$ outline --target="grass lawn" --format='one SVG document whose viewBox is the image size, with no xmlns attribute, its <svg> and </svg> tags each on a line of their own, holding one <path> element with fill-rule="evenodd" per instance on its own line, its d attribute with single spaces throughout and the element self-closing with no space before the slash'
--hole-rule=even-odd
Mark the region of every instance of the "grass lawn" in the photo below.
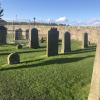
<svg viewBox="0 0 100 100">
<path fill-rule="evenodd" d="M 16 46 L 12 45 L 0 45 L 0 100 L 87 100 L 88 95 L 89 91 L 92 73 L 93 66 L 95 53 L 95 47 L 91 46 L 87 49 L 81 49 L 81 43 L 76 41 L 72 41 L 72 53 L 64 55 L 62 54 L 57 55 L 59 56 L 47 57 L 46 55 L 46 51 L 45 44 L 41 44 L 41 48 L 37 49 L 31 49 L 24 46 L 24 48 L 20 50 L 16 50 Z M 12 65 L 7 65 L 7 55 L 15 51 L 19 52 L 20 56 L 21 62 L 20 64 Z M 59 50 L 60 52 L 60 47 Z"/>
</svg>

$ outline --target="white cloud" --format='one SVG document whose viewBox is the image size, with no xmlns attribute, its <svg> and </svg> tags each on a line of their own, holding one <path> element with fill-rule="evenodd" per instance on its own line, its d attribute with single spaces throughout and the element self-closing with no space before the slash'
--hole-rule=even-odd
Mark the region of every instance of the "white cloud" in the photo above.
<svg viewBox="0 0 100 100">
<path fill-rule="evenodd" d="M 57 19 L 56 18 L 55 22 L 61 24 L 66 24 L 68 21 L 69 20 L 65 17 L 61 17 Z"/>
<path fill-rule="evenodd" d="M 90 20 L 79 21 L 72 23 L 72 25 L 81 26 L 100 26 L 100 19 L 88 19 Z"/>
</svg>

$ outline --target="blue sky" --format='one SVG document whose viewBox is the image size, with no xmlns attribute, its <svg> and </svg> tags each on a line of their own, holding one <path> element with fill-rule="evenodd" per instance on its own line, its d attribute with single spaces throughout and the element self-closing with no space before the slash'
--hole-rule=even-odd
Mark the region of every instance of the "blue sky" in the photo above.
<svg viewBox="0 0 100 100">
<path fill-rule="evenodd" d="M 58 20 L 56 21 L 63 20 L 64 20 L 72 22 L 80 22 L 90 20 L 95 20 L 100 19 L 100 0 L 1 0 L 2 7 L 4 8 L 4 17 L 2 18 L 7 19 L 8 19 L 12 20 L 16 18 L 16 14 L 18 19 L 28 19 L 32 20 L 34 16 L 38 20 L 47 20 L 51 21 L 51 20 L 53 21 Z"/>
</svg>

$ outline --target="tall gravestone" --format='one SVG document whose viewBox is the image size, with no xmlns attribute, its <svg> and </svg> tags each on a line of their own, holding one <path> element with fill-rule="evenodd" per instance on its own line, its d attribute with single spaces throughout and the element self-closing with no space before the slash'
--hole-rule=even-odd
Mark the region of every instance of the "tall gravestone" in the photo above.
<svg viewBox="0 0 100 100">
<path fill-rule="evenodd" d="M 82 40 L 83 44 L 82 42 L 82 48 L 88 48 L 88 33 L 83 33 L 83 42 Z"/>
<path fill-rule="evenodd" d="M 62 40 L 62 53 L 66 53 L 71 52 L 71 37 L 69 32 L 65 32 L 63 35 Z"/>
<path fill-rule="evenodd" d="M 6 39 L 7 41 L 7 28 L 3 26 L 0 26 L 0 44 L 6 44 L 7 43 Z"/>
<path fill-rule="evenodd" d="M 22 38 L 22 29 L 19 29 L 15 30 L 15 40 L 21 40 Z"/>
<path fill-rule="evenodd" d="M 38 30 L 35 28 L 34 27 L 31 31 L 30 40 L 30 48 L 32 48 L 37 49 L 39 46 L 39 41 L 38 34 Z"/>
<path fill-rule="evenodd" d="M 26 32 L 25 36 L 26 34 L 26 40 L 30 39 L 29 38 L 29 30 L 27 28 Z"/>
<path fill-rule="evenodd" d="M 59 35 L 59 31 L 57 31 L 57 28 L 52 28 L 50 29 L 52 30 L 48 31 L 47 42 L 47 56 L 53 56 L 58 55 L 58 45 Z"/>
<path fill-rule="evenodd" d="M 100 100 L 100 37 L 99 35 L 97 46 L 96 55 L 94 63 L 93 71 L 91 84 L 90 91 L 88 98 L 88 100 Z"/>
</svg>

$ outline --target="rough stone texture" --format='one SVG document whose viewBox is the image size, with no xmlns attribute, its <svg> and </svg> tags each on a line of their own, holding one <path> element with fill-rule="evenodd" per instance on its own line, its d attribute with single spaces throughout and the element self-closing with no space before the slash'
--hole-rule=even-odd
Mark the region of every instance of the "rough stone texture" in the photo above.
<svg viewBox="0 0 100 100">
<path fill-rule="evenodd" d="M 82 48 L 88 48 L 88 33 L 84 33 L 83 36 Z"/>
<path fill-rule="evenodd" d="M 95 60 L 94 63 L 93 71 L 91 84 L 90 91 L 89 95 L 88 100 L 100 100 L 100 37 L 99 35 L 98 40 L 97 47 Z"/>
<path fill-rule="evenodd" d="M 18 53 L 16 52 L 14 53 L 9 54 L 7 60 L 8 60 L 8 64 L 16 64 L 20 63 L 20 57 Z"/>
<path fill-rule="evenodd" d="M 97 43 L 97 35 L 96 34 L 100 32 L 100 28 L 98 27 L 83 27 L 77 26 L 79 27 L 73 26 L 66 27 L 68 26 L 64 27 L 66 26 L 53 26 L 49 25 L 51 26 L 47 25 L 35 25 L 35 29 L 36 27 L 39 31 L 38 30 L 39 36 L 43 36 L 43 37 L 47 38 L 47 34 L 48 32 L 51 28 L 52 27 L 56 27 L 59 32 L 59 38 L 61 39 L 62 38 L 62 34 L 66 32 L 67 31 L 69 31 L 71 34 L 71 39 L 78 40 L 78 41 L 82 41 L 83 36 L 82 38 L 83 33 L 87 32 L 89 36 L 89 41 L 92 43 Z M 7 33 L 9 34 L 12 32 L 8 30 L 13 30 L 11 29 L 13 29 L 13 26 L 15 30 L 21 28 L 22 30 L 31 29 L 33 28 L 33 25 L 26 24 L 22 25 L 24 24 L 18 25 L 20 24 L 15 24 L 13 25 L 15 26 L 11 25 L 7 24 L 6 27 L 7 27 L 8 31 Z"/>
<path fill-rule="evenodd" d="M 15 40 L 21 40 L 22 38 L 22 29 L 17 29 L 15 32 Z"/>
<path fill-rule="evenodd" d="M 38 30 L 35 28 L 34 27 L 31 31 L 30 40 L 30 48 L 32 48 L 37 49 L 39 46 L 39 41 L 38 34 Z"/>
<path fill-rule="evenodd" d="M 5 26 L 0 26 L 0 44 L 6 44 L 7 42 L 7 28 L 3 27 Z"/>
<path fill-rule="evenodd" d="M 57 31 L 57 28 L 52 28 L 50 29 L 52 30 L 48 31 L 47 42 L 47 56 L 53 56 L 58 55 L 58 45 L 59 35 L 59 31 Z"/>
<path fill-rule="evenodd" d="M 71 52 L 71 40 L 70 33 L 69 32 L 65 32 L 62 38 L 62 53 L 66 53 Z"/>
<path fill-rule="evenodd" d="M 29 30 L 27 28 L 26 33 L 26 38 L 28 41 L 29 37 Z"/>
<path fill-rule="evenodd" d="M 20 44 L 19 44 L 15 47 L 18 49 L 22 49 L 24 47 Z"/>
</svg>

